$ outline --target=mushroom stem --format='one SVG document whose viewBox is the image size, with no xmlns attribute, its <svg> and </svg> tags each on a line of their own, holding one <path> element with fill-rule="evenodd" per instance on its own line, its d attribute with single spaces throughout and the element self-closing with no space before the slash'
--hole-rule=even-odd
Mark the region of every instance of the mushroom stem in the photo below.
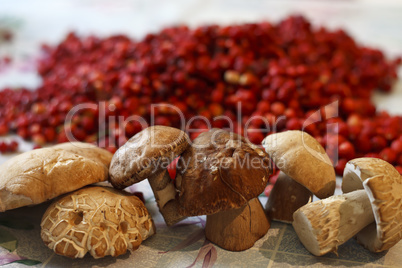
<svg viewBox="0 0 402 268">
<path fill-rule="evenodd" d="M 240 251 L 245 250 L 253 246 L 256 241 L 266 234 L 270 226 L 270 224 L 267 218 L 260 202 L 258 198 L 254 198 L 241 208 L 228 210 L 207 216 L 205 231 L 206 238 L 215 244 L 227 250 L 234 251 Z"/>
<path fill-rule="evenodd" d="M 293 216 L 294 217 L 293 226 L 299 238 L 305 247 L 314 255 L 320 256 L 330 252 L 336 252 L 338 247 L 354 236 L 365 227 L 374 221 L 374 217 L 370 201 L 365 190 L 358 190 L 353 192 L 341 195 L 331 197 L 305 205 L 295 212 Z"/>
<path fill-rule="evenodd" d="M 176 199 L 176 190 L 167 170 L 166 169 L 159 172 L 152 176 L 148 179 L 153 192 L 160 211 L 167 225 L 170 226 L 186 218 L 182 216 L 178 213 L 178 202 Z"/>
<path fill-rule="evenodd" d="M 312 200 L 312 194 L 309 190 L 299 183 L 295 181 L 284 173 L 280 171 L 280 173 L 269 196 L 268 201 L 266 205 L 266 209 L 268 216 L 271 220 L 275 220 L 287 223 L 293 222 L 293 213 L 298 209 Z"/>
</svg>

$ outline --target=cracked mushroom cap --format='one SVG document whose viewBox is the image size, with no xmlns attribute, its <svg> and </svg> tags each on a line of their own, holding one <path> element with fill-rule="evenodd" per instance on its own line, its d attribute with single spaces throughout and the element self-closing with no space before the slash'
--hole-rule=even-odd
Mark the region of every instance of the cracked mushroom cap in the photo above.
<svg viewBox="0 0 402 268">
<path fill-rule="evenodd" d="M 334 194 L 336 183 L 336 177 L 334 169 L 330 160 L 324 149 L 317 140 L 305 132 L 296 130 L 294 131 L 288 131 L 272 134 L 268 136 L 263 140 L 262 144 L 278 168 L 287 175 L 304 186 L 320 199 L 326 198 Z"/>
<path fill-rule="evenodd" d="M 121 147 L 117 150 L 112 159 L 110 167 L 110 181 L 115 188 L 122 189 L 136 183 L 141 181 L 158 172 L 162 169 L 166 169 L 168 164 L 184 151 L 189 145 L 189 139 L 186 133 L 178 129 L 165 126 L 151 126 L 141 131 L 131 138 Z"/>
<path fill-rule="evenodd" d="M 154 234 L 155 230 L 154 224 L 152 219 L 143 203 L 137 197 L 124 192 L 108 187 L 93 186 L 84 188 L 69 194 L 52 203 L 43 216 L 41 224 L 41 237 L 45 244 L 57 254 L 73 258 L 83 258 L 88 251 L 95 258 L 100 258 L 107 255 L 116 256 L 124 254 L 127 250 L 132 251 L 136 250 L 145 239 Z"/>
<path fill-rule="evenodd" d="M 357 241 L 372 252 L 380 252 L 389 249 L 396 244 L 402 239 L 402 177 L 400 176 L 378 175 L 367 179 L 363 183 L 364 189 L 365 189 L 372 205 L 375 221 L 376 222 L 367 226 L 367 227 L 357 234 Z"/>
<path fill-rule="evenodd" d="M 38 204 L 46 201 L 68 192 L 76 190 L 90 184 L 108 180 L 108 168 L 103 162 L 95 157 L 86 157 L 85 155 L 55 147 L 48 148 L 38 149 L 23 153 L 8 160 L 0 166 L 0 211 L 4 211 L 24 206 Z M 87 150 L 100 150 L 104 156 L 108 154 L 105 150 L 97 148 L 84 149 Z"/>
<path fill-rule="evenodd" d="M 179 192 L 179 201 L 181 213 L 186 216 L 205 215 L 210 215 L 225 210 L 242 207 L 250 200 L 262 193 L 268 181 L 269 176 L 271 173 L 269 157 L 263 150 L 245 140 L 245 138 L 237 134 L 218 129 L 211 129 L 210 131 L 202 133 L 194 140 L 192 146 L 187 149 L 182 155 L 177 166 L 176 185 Z"/>
<path fill-rule="evenodd" d="M 390 248 L 402 239 L 402 179 L 398 171 L 389 163 L 383 160 L 375 158 L 363 157 L 350 160 L 345 167 L 342 185 L 342 189 L 344 193 L 355 191 L 361 189 L 365 189 L 371 202 L 375 221 L 356 235 L 357 241 L 373 252 L 379 252 Z"/>
<path fill-rule="evenodd" d="M 342 183 L 342 191 L 345 193 L 351 192 L 359 189 L 363 189 L 363 182 L 369 178 L 378 175 L 385 175 L 393 177 L 397 177 L 401 174 L 389 163 L 381 159 L 376 158 L 364 157 L 350 160 L 346 165 L 344 171 Z"/>
</svg>

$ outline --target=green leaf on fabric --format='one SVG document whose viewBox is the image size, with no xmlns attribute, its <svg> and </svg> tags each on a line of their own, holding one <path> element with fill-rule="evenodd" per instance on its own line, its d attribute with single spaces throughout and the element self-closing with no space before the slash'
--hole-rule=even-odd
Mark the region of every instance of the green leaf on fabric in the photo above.
<svg viewBox="0 0 402 268">
<path fill-rule="evenodd" d="M 0 219 L 0 225 L 15 229 L 30 230 L 34 229 L 34 225 L 21 219 L 15 218 L 11 219 Z"/>
<path fill-rule="evenodd" d="M 14 251 L 17 247 L 17 239 L 8 231 L 4 229 L 0 228 L 0 246 L 10 251 L 10 252 Z"/>
<path fill-rule="evenodd" d="M 22 260 L 18 260 L 13 263 L 20 263 L 25 265 L 30 266 L 36 265 L 41 263 L 40 261 L 28 259 L 24 259 Z"/>
</svg>

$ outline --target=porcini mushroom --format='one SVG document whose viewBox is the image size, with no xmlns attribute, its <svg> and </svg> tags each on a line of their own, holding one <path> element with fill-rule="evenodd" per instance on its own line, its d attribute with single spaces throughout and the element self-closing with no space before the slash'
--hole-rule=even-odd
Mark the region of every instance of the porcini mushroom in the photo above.
<svg viewBox="0 0 402 268">
<path fill-rule="evenodd" d="M 336 252 L 338 247 L 357 234 L 358 238 L 363 245 L 372 251 L 377 252 L 390 248 L 400 240 L 402 235 L 401 228 L 402 214 L 397 212 L 398 205 L 401 201 L 402 195 L 402 180 L 400 175 L 390 170 L 378 168 L 377 163 L 381 167 L 393 167 L 382 160 L 371 158 L 362 158 L 351 161 L 356 168 L 365 173 L 369 177 L 362 179 L 363 172 L 351 172 L 350 170 L 345 170 L 345 181 L 356 183 L 356 178 L 350 180 L 346 178 L 351 174 L 358 176 L 364 190 L 358 189 L 345 194 L 331 197 L 305 205 L 295 212 L 293 226 L 303 245 L 314 255 L 320 256 L 332 251 Z M 353 190 L 348 185 L 346 189 Z M 360 163 L 363 168 L 358 168 Z M 376 225 L 370 225 L 375 221 Z"/>
<path fill-rule="evenodd" d="M 172 225 L 182 219 L 177 212 L 176 190 L 167 170 L 168 165 L 189 146 L 189 139 L 186 133 L 178 129 L 165 126 L 151 126 L 141 131 L 131 138 L 121 147 L 117 150 L 112 159 L 110 167 L 110 181 L 113 186 L 118 189 L 122 189 L 136 183 L 148 178 L 149 183 L 152 189 L 160 211 L 165 221 L 168 226 Z"/>
<path fill-rule="evenodd" d="M 402 203 L 402 179 L 398 171 L 389 163 L 381 159 L 364 157 L 350 160 L 345 167 L 342 188 L 343 192 L 349 192 L 364 188 L 367 192 L 371 203 L 372 203 L 375 220 L 356 235 L 357 241 L 372 252 L 380 252 L 390 248 L 402 239 L 402 212 L 399 211 Z"/>
<path fill-rule="evenodd" d="M 362 157 L 363 158 L 358 158 L 348 161 L 345 167 L 343 176 L 342 185 L 342 189 L 343 193 L 348 193 L 354 191 L 358 189 L 364 189 L 363 182 L 367 179 L 373 177 L 377 175 L 385 175 L 393 177 L 397 177 L 401 174 L 389 163 L 381 159 L 376 158 Z"/>
<path fill-rule="evenodd" d="M 263 150 L 245 140 L 242 136 L 219 129 L 212 129 L 201 134 L 193 141 L 192 146 L 187 149 L 180 158 L 177 169 L 176 184 L 179 194 L 180 213 L 187 216 L 207 215 L 205 231 L 207 239 L 225 249 L 233 251 L 240 251 L 252 247 L 257 240 L 267 233 L 269 226 L 269 222 L 257 197 L 263 192 L 271 172 L 269 157 Z"/>
<path fill-rule="evenodd" d="M 281 171 L 271 191 L 265 208 L 268 214 L 268 216 L 271 220 L 275 220 L 287 223 L 293 222 L 293 213 L 298 209 L 307 203 L 311 202 L 313 195 L 309 190 L 302 185 L 295 181 L 291 178 Z"/>
<path fill-rule="evenodd" d="M 321 198 L 325 198 L 331 196 L 335 192 L 336 178 L 335 171 L 329 158 L 324 149 L 317 140 L 305 132 L 299 131 L 287 131 L 269 135 L 263 140 L 262 144 L 265 149 L 281 172 L 270 194 L 266 207 L 267 212 L 271 219 L 286 222 L 293 222 L 293 214 L 296 210 L 310 201 L 312 197 L 312 193 Z"/>
</svg>

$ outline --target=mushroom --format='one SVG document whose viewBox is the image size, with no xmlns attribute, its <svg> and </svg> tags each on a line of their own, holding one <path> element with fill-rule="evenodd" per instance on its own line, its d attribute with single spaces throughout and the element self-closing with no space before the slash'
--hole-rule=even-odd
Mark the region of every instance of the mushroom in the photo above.
<svg viewBox="0 0 402 268">
<path fill-rule="evenodd" d="M 399 212 L 402 201 L 402 180 L 398 171 L 389 163 L 380 159 L 363 157 L 365 158 L 359 158 L 349 161 L 345 167 L 342 188 L 343 192 L 349 192 L 368 187 L 372 192 L 368 192 L 368 196 L 373 205 L 374 216 L 376 220 L 356 235 L 357 241 L 372 252 L 380 252 L 390 248 L 402 239 L 402 212 Z M 363 184 L 367 180 L 367 187 Z M 378 177 L 382 175 L 385 177 Z"/>
<path fill-rule="evenodd" d="M 136 183 L 148 178 L 149 183 L 153 191 L 160 211 L 167 225 L 169 226 L 174 224 L 182 219 L 177 212 L 176 190 L 167 170 L 168 165 L 189 146 L 189 139 L 186 133 L 178 129 L 165 126 L 151 126 L 141 131 L 131 138 L 121 147 L 117 150 L 112 159 L 110 167 L 110 181 L 113 186 L 118 189 L 122 189 Z"/>
<path fill-rule="evenodd" d="M 335 171 L 329 158 L 324 149 L 317 140 L 305 132 L 299 131 L 286 131 L 269 135 L 263 140 L 262 145 L 273 160 L 277 167 L 281 170 L 281 174 L 278 178 L 270 194 L 266 207 L 267 212 L 271 219 L 287 222 L 293 222 L 293 214 L 296 210 L 310 201 L 313 193 L 320 198 L 325 198 L 331 196 L 335 192 L 336 178 Z"/>
<path fill-rule="evenodd" d="M 342 183 L 342 189 L 343 193 L 348 193 L 354 191 L 358 189 L 364 189 L 363 184 L 364 181 L 369 178 L 378 175 L 387 175 L 393 177 L 398 177 L 399 173 L 391 164 L 381 159 L 375 158 L 363 157 L 350 160 L 346 165 L 344 171 Z"/>
<path fill-rule="evenodd" d="M 263 192 L 271 172 L 269 157 L 263 150 L 245 140 L 245 138 L 237 134 L 218 129 L 211 129 L 210 131 L 202 133 L 194 140 L 192 145 L 182 154 L 177 167 L 176 184 L 179 194 L 180 213 L 186 216 L 207 215 L 205 231 L 207 239 L 225 249 L 233 251 L 240 251 L 252 247 L 257 240 L 266 234 L 270 226 L 269 222 L 257 197 Z"/>
<path fill-rule="evenodd" d="M 357 234 L 358 239 L 365 247 L 374 252 L 378 252 L 388 249 L 398 242 L 402 236 L 402 214 L 398 211 L 402 196 L 402 179 L 398 172 L 392 172 L 393 167 L 382 160 L 371 158 L 362 158 L 350 161 L 349 164 L 353 163 L 354 171 L 345 168 L 344 179 L 346 183 L 356 184 L 357 178 L 350 179 L 351 174 L 359 177 L 363 189 L 352 190 L 352 186 L 343 186 L 352 191 L 342 195 L 334 196 L 305 205 L 295 212 L 293 226 L 303 245 L 314 255 L 320 256 L 330 252 L 336 252 L 338 247 Z M 360 174 L 367 174 L 366 179 Z"/>
<path fill-rule="evenodd" d="M 108 168 L 110 162 L 112 158 L 112 154 L 106 150 L 97 147 L 93 145 L 81 143 L 75 145 L 88 148 L 81 151 L 77 150 L 64 149 L 72 145 L 66 144 L 53 147 L 38 149 L 23 153 L 8 160 L 0 166 L 0 211 L 4 211 L 24 206 L 39 204 L 65 193 L 76 190 L 90 184 L 106 181 L 109 175 Z"/>
<path fill-rule="evenodd" d="M 293 213 L 298 209 L 307 203 L 311 202 L 313 195 L 309 190 L 302 185 L 295 181 L 291 178 L 281 171 L 270 193 L 265 209 L 268 213 L 268 217 L 272 220 L 275 220 L 287 223 L 293 222 Z"/>
<path fill-rule="evenodd" d="M 81 189 L 66 195 L 52 203 L 48 208 L 44 214 L 41 223 L 41 237 L 45 244 L 57 254 L 73 258 L 83 258 L 88 251 L 95 258 L 99 258 L 110 255 L 115 257 L 126 253 L 127 249 L 131 251 L 136 250 L 145 239 L 154 234 L 155 228 L 153 221 L 145 206 L 136 196 L 108 187 L 91 186 Z"/>
</svg>

